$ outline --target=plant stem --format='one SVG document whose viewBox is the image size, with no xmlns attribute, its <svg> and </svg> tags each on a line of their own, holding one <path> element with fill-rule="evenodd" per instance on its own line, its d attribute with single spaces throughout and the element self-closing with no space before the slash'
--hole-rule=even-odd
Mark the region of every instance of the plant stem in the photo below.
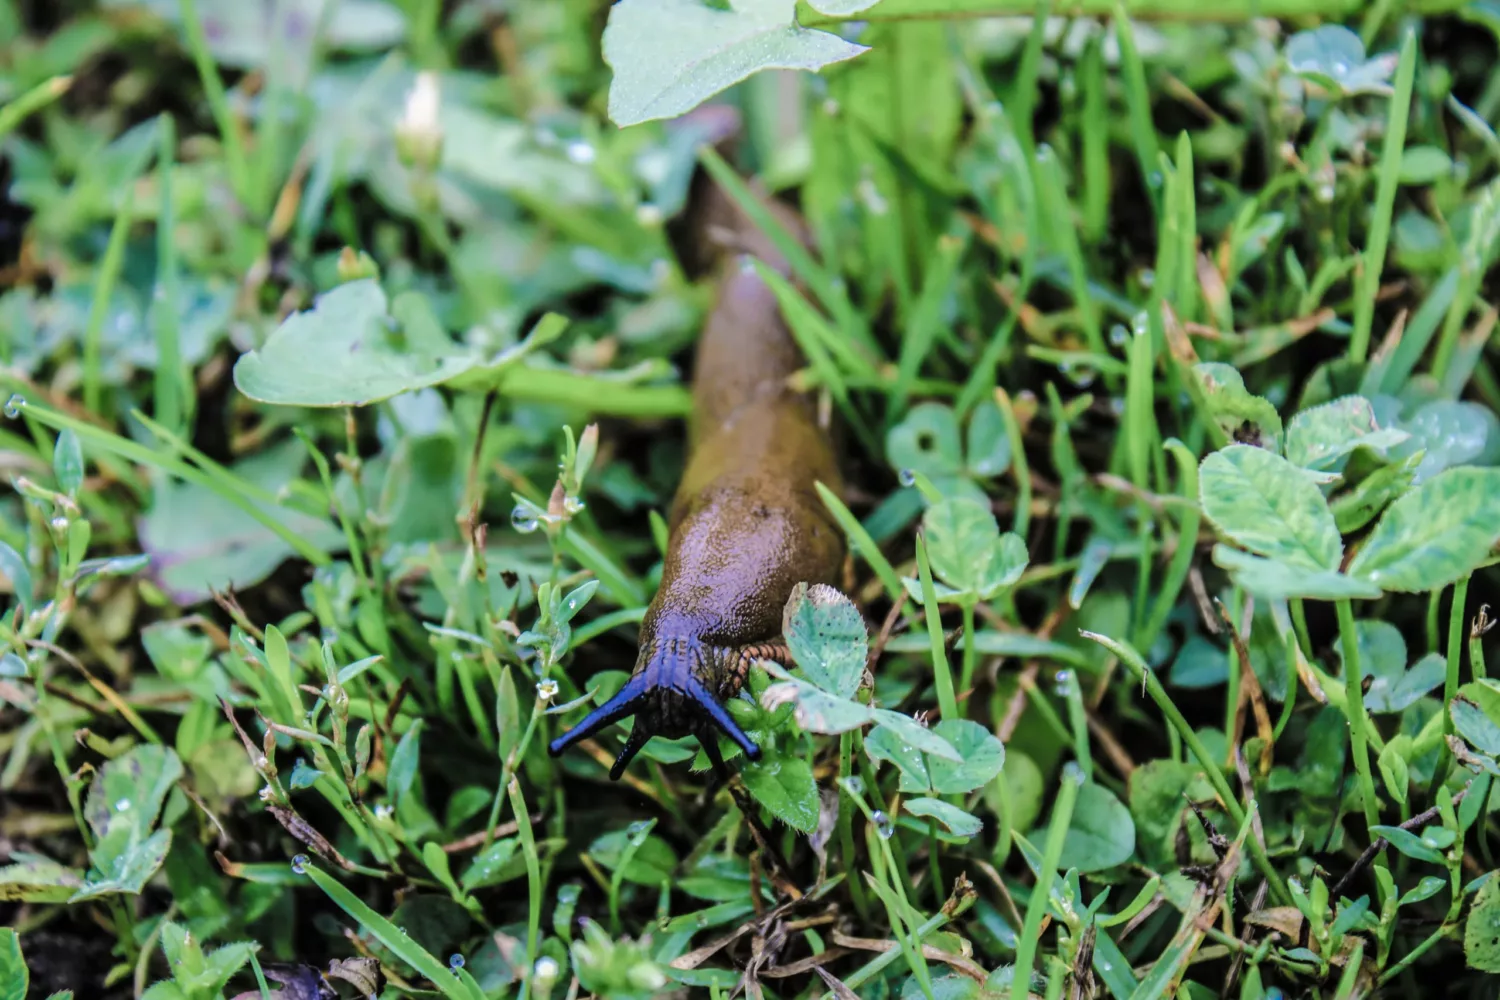
<svg viewBox="0 0 1500 1000">
<path fill-rule="evenodd" d="M 1349 720 L 1352 751 L 1369 837 L 1373 840 L 1376 836 L 1372 828 L 1379 824 L 1376 794 L 1370 767 L 1368 743 L 1366 734 L 1368 718 L 1363 701 L 1363 687 L 1359 661 L 1358 639 L 1350 600 L 1336 601 L 1337 615 L 1343 659 L 1346 705 Z"/>
<path fill-rule="evenodd" d="M 1082 770 L 1066 767 L 1049 826 L 1040 869 L 1027 908 L 1022 929 L 1017 939 L 1013 978 L 1008 996 L 1014 1000 L 1024 1000 L 1028 996 L 1032 969 L 1041 931 L 1041 922 L 1047 912 L 1051 889 L 1077 797 L 1084 781 Z"/>
</svg>

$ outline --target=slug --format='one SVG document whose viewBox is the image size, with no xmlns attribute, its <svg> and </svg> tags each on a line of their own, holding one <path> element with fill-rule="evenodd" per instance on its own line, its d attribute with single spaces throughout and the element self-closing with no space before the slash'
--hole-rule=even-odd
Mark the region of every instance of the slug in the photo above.
<svg viewBox="0 0 1500 1000">
<path fill-rule="evenodd" d="M 782 319 L 775 295 L 742 255 L 722 254 L 723 242 L 734 244 L 786 275 L 789 266 L 731 200 L 714 185 L 706 194 L 704 231 L 720 245 L 717 296 L 697 346 L 689 427 L 689 456 L 669 513 L 669 537 L 660 586 L 643 619 L 634 673 L 620 691 L 549 745 L 553 755 L 633 714 L 634 726 L 609 775 L 616 781 L 649 738 L 696 736 L 720 778 L 727 774 L 714 730 L 721 731 L 754 762 L 762 752 L 729 715 L 723 703 L 738 693 L 753 660 L 787 660 L 780 638 L 783 607 L 797 582 L 833 584 L 844 558 L 844 538 L 814 489 L 816 481 L 838 491 L 841 479 L 832 440 L 820 423 L 812 400 L 790 388 L 788 378 L 804 366 L 801 353 Z"/>
</svg>

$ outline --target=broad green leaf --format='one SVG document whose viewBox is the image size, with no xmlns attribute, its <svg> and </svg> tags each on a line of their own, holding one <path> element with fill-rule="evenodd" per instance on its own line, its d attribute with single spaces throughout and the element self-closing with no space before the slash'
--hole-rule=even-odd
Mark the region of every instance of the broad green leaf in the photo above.
<svg viewBox="0 0 1500 1000">
<path fill-rule="evenodd" d="M 1323 471 L 1335 469 L 1343 458 L 1362 446 L 1381 450 L 1404 442 L 1410 436 L 1403 430 L 1379 427 L 1370 401 L 1360 396 L 1347 396 L 1299 413 L 1293 417 L 1286 429 L 1285 456 L 1295 466 Z"/>
<path fill-rule="evenodd" d="M 376 279 L 363 279 L 340 285 L 318 298 L 312 310 L 289 315 L 260 348 L 243 355 L 235 365 L 234 380 L 241 393 L 263 403 L 309 406 L 362 406 L 419 388 L 437 385 L 477 364 L 477 355 L 461 351 L 456 343 L 441 349 L 426 336 L 431 329 L 419 320 L 414 326 L 415 337 L 402 337 L 389 310 L 386 296 Z"/>
<path fill-rule="evenodd" d="M 967 720 L 943 720 L 931 728 L 931 733 L 947 741 L 957 752 L 959 760 L 955 761 L 925 755 L 923 750 L 906 739 L 908 732 L 882 727 L 871 732 L 865 742 L 866 750 L 872 757 L 894 763 L 901 772 L 900 790 L 911 793 L 960 794 L 982 787 L 999 774 L 1004 762 L 1004 747 L 990 731 L 980 724 Z"/>
<path fill-rule="evenodd" d="M 1438 399 L 1421 404 L 1411 416 L 1400 421 L 1401 428 L 1409 433 L 1408 441 L 1390 450 L 1394 458 L 1413 458 L 1422 451 L 1414 470 L 1415 482 L 1424 482 L 1448 468 L 1466 465 L 1495 466 L 1500 442 L 1500 420 L 1489 407 L 1465 400 Z"/>
<path fill-rule="evenodd" d="M 982 478 L 996 477 L 1006 471 L 1012 462 L 1011 443 L 1003 411 L 991 400 L 985 399 L 975 407 L 967 425 L 965 455 L 965 466 L 972 475 Z"/>
<path fill-rule="evenodd" d="M 75 497 L 82 483 L 84 475 L 84 461 L 80 443 L 75 432 L 70 429 L 64 429 L 59 434 L 54 445 L 53 460 L 54 473 L 61 491 Z"/>
<path fill-rule="evenodd" d="M 1388 622 L 1376 620 L 1361 620 L 1356 623 L 1356 639 L 1362 678 L 1371 677 L 1364 695 L 1366 709 L 1375 713 L 1392 713 L 1399 712 L 1442 683 L 1446 674 L 1445 660 L 1438 654 L 1430 654 L 1407 669 L 1407 649 L 1405 641 L 1399 630 Z M 1338 659 L 1343 663 L 1343 651 L 1341 643 L 1338 647 Z"/>
<path fill-rule="evenodd" d="M 168 794 L 183 772 L 182 763 L 173 749 L 153 744 L 138 745 L 106 763 L 92 781 L 83 812 L 97 840 L 90 854 L 91 866 L 85 882 L 72 899 L 80 900 L 115 892 L 138 893 L 161 864 L 171 843 L 170 830 L 151 832 Z"/>
<path fill-rule="evenodd" d="M 1348 567 L 1349 575 L 1365 579 L 1388 591 L 1423 592 L 1441 589 L 1464 577 L 1486 561 L 1500 534 L 1500 469 L 1461 467 L 1447 470 L 1402 496 L 1386 511 Z"/>
<path fill-rule="evenodd" d="M 968 838 L 975 836 L 983 830 L 983 824 L 980 819 L 952 804 L 941 799 L 929 797 L 916 797 L 904 801 L 905 810 L 915 816 L 935 819 L 951 833 L 957 836 Z"/>
<path fill-rule="evenodd" d="M 29 614 L 33 605 L 33 585 L 31 573 L 26 560 L 7 543 L 0 541 L 0 577 L 7 579 L 23 610 Z"/>
<path fill-rule="evenodd" d="M 667 842 L 653 833 L 647 833 L 635 850 L 624 870 L 622 878 L 633 883 L 655 887 L 671 880 L 679 859 L 675 852 Z M 638 837 L 639 833 L 629 828 L 609 832 L 597 838 L 589 847 L 586 853 L 608 871 L 616 870 L 632 837 Z"/>
<path fill-rule="evenodd" d="M 1090 782 L 1081 787 L 1069 827 L 1065 836 L 1059 866 L 1060 870 L 1075 868 L 1084 873 L 1102 871 L 1122 864 L 1130 858 L 1135 849 L 1135 825 L 1129 811 L 1107 788 Z"/>
<path fill-rule="evenodd" d="M 1500 755 L 1500 682 L 1488 679 L 1482 679 L 1461 686 L 1449 706 L 1454 730 L 1480 752 L 1493 756 Z"/>
<path fill-rule="evenodd" d="M 1425 842 L 1417 834 L 1399 827 L 1384 825 L 1377 825 L 1370 828 L 1371 833 L 1382 837 L 1394 848 L 1401 853 L 1416 860 L 1438 865 L 1444 864 L 1444 859 L 1442 853 Z"/>
<path fill-rule="evenodd" d="M 1325 25 L 1297 33 L 1288 40 L 1285 51 L 1288 64 L 1293 72 L 1318 84 L 1334 93 L 1353 94 L 1378 91 L 1386 85 L 1394 66 L 1393 60 L 1377 58 L 1367 59 L 1364 44 L 1356 33 L 1341 25 Z"/>
<path fill-rule="evenodd" d="M 156 479 L 151 505 L 138 527 L 141 546 L 150 555 L 153 577 L 178 603 L 189 605 L 210 599 L 211 590 L 247 589 L 263 580 L 296 550 L 284 539 L 213 489 L 161 476 Z M 307 453 L 299 441 L 289 440 L 233 465 L 233 473 L 274 496 L 295 479 L 305 462 Z M 345 534 L 328 518 L 317 518 L 281 505 L 253 500 L 263 511 L 312 544 L 328 552 L 341 551 L 346 543 Z"/>
<path fill-rule="evenodd" d="M 1469 908 L 1469 916 L 1464 923 L 1464 959 L 1470 968 L 1490 973 L 1500 973 L 1500 878 L 1492 870 Z"/>
<path fill-rule="evenodd" d="M 1454 170 L 1454 163 L 1445 151 L 1438 147 L 1430 145 L 1409 146 L 1402 151 L 1399 174 L 1400 183 L 1406 185 L 1427 185 L 1447 176 L 1451 176 Z"/>
<path fill-rule="evenodd" d="M 780 681 L 770 686 L 761 696 L 761 707 L 770 712 L 787 703 L 795 704 L 794 713 L 798 726 L 805 731 L 833 735 L 874 723 L 896 731 L 900 739 L 928 753 L 956 761 L 960 759 L 958 752 L 933 731 L 924 727 L 909 717 L 893 711 L 880 709 L 828 694 L 804 681 L 797 680 L 773 664 L 767 670 Z"/>
<path fill-rule="evenodd" d="M 829 64 L 855 57 L 867 49 L 828 32 L 805 29 L 796 24 L 794 0 L 730 0 L 725 10 L 694 0 L 621 0 L 612 7 L 602 41 L 604 60 L 615 73 L 609 91 L 608 113 L 619 127 L 683 114 L 711 96 L 763 69 L 817 70 Z"/>
<path fill-rule="evenodd" d="M 842 698 L 852 698 L 857 691 L 865 669 L 868 651 L 868 635 L 863 617 L 851 601 L 835 588 L 822 584 L 809 585 L 798 583 L 784 607 L 783 633 L 792 655 L 803 674 L 813 685 Z"/>
<path fill-rule="evenodd" d="M 508 837 L 493 842 L 476 856 L 461 876 L 460 885 L 464 892 L 471 892 L 476 889 L 500 884 L 525 872 L 521 864 L 511 864 L 517 858 L 518 838 Z"/>
<path fill-rule="evenodd" d="M 892 468 L 898 471 L 908 470 L 926 475 L 943 495 L 949 495 L 952 485 L 964 476 L 964 463 L 959 424 L 951 407 L 941 403 L 925 402 L 913 406 L 902 421 L 888 429 L 885 442 L 886 457 Z"/>
<path fill-rule="evenodd" d="M 1229 365 L 1216 362 L 1207 362 L 1196 365 L 1194 370 L 1200 381 L 1209 411 L 1215 422 L 1229 440 L 1256 443 L 1280 452 L 1284 425 L 1274 406 L 1264 398 L 1251 394 L 1246 388 L 1239 372 Z"/>
<path fill-rule="evenodd" d="M 11 864 L 0 868 L 0 902 L 31 902 L 54 903 L 67 902 L 83 884 L 82 874 L 41 855 L 19 852 L 11 853 Z"/>
<path fill-rule="evenodd" d="M 1337 570 L 1343 545 L 1325 498 L 1312 477 L 1283 458 L 1263 449 L 1244 445 L 1234 445 L 1206 457 L 1200 466 L 1200 496 L 1205 514 L 1223 534 L 1254 554 L 1306 569 Z"/>
<path fill-rule="evenodd" d="M 1154 868 L 1175 866 L 1177 840 L 1184 830 L 1184 823 L 1197 824 L 1187 809 L 1187 799 L 1200 802 L 1213 800 L 1214 792 L 1201 767 L 1190 763 L 1163 758 L 1145 762 L 1131 774 L 1128 785 L 1129 808 L 1135 827 L 1140 860 Z M 1190 825 L 1186 830 L 1186 835 L 1191 842 L 1193 836 Z"/>
<path fill-rule="evenodd" d="M 394 801 L 398 802 L 410 792 L 416 780 L 420 753 L 420 740 L 424 721 L 418 718 L 402 736 L 391 755 L 386 778 L 386 786 Z"/>
<path fill-rule="evenodd" d="M 987 600 L 1018 581 L 1030 560 L 1024 541 L 1013 533 L 1000 534 L 997 522 L 987 506 L 966 498 L 947 499 L 929 508 L 923 519 L 934 574 L 959 594 L 972 594 Z"/>
<path fill-rule="evenodd" d="M 820 800 L 818 790 L 807 761 L 800 757 L 788 755 L 768 755 L 766 759 L 746 765 L 740 773 L 748 791 L 778 819 L 804 833 L 810 833 L 817 828 Z"/>
<path fill-rule="evenodd" d="M 1368 524 L 1391 502 L 1407 490 L 1414 481 L 1417 468 L 1424 459 L 1415 453 L 1377 470 L 1364 478 L 1351 490 L 1336 497 L 1331 504 L 1338 530 L 1345 535 L 1361 530 Z"/>
<path fill-rule="evenodd" d="M 17 932 L 10 927 L 0 928 L 0 1000 L 26 1000 L 29 986 L 29 970 L 22 953 Z"/>
<path fill-rule="evenodd" d="M 1329 569 L 1316 569 L 1249 554 L 1222 544 L 1214 547 L 1212 554 L 1214 563 L 1232 574 L 1233 580 L 1247 591 L 1263 599 L 1276 600 L 1303 598 L 1326 600 L 1359 599 L 1375 599 L 1381 595 L 1380 588 L 1369 582 Z"/>
</svg>

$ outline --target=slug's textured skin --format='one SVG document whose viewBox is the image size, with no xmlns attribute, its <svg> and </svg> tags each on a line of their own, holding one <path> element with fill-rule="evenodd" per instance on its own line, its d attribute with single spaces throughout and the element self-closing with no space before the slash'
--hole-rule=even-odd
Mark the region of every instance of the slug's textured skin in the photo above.
<svg viewBox="0 0 1500 1000">
<path fill-rule="evenodd" d="M 761 753 L 725 710 L 723 702 L 737 694 L 751 663 L 758 658 L 781 658 L 780 634 L 784 604 L 797 582 L 833 583 L 844 558 L 843 536 L 814 489 L 818 481 L 837 491 L 841 479 L 831 440 L 819 423 L 813 400 L 790 389 L 787 378 L 804 366 L 801 354 L 782 319 L 774 294 L 741 254 L 720 262 L 717 298 L 698 344 L 689 435 L 689 458 L 672 505 L 669 539 L 660 588 L 645 614 L 634 673 L 621 691 L 550 745 L 552 755 L 633 713 L 633 730 L 609 774 L 615 780 L 650 737 L 697 736 L 718 773 L 725 773 L 714 730 L 722 731 L 754 761 Z M 717 188 L 708 194 L 707 228 L 785 274 L 786 264 Z"/>
</svg>

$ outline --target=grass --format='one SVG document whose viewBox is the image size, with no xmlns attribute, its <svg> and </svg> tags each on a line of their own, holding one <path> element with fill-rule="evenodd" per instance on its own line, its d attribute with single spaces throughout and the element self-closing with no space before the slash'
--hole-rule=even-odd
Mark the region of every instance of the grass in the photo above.
<svg viewBox="0 0 1500 1000">
<path fill-rule="evenodd" d="M 515 3 L 491 19 L 430 0 L 354 3 L 347 16 L 290 0 L 282 35 L 246 34 L 226 0 L 52 10 L 1 0 L 0 137 L 8 163 L 0 317 L 0 452 L 12 490 L 0 500 L 0 913 L 0 997 L 288 997 L 291 982 L 380 997 L 891 997 L 1336 998 L 1483 994 L 1500 968 L 1492 777 L 1500 774 L 1500 687 L 1487 678 L 1500 525 L 1500 375 L 1494 343 L 1500 26 L 1481 5 L 1310 0 L 1053 4 L 886 0 L 852 17 L 799 7 L 806 31 L 842 30 L 870 50 L 811 73 L 759 75 L 722 93 L 712 50 L 726 33 L 772 30 L 726 8 L 703 37 L 648 32 L 606 66 L 599 32 L 651 10 L 584 0 Z M 795 591 L 785 611 L 793 667 L 756 665 L 729 711 L 765 752 L 754 765 L 726 744 L 732 779 L 719 783 L 695 740 L 653 739 L 616 784 L 605 777 L 625 732 L 618 725 L 552 759 L 545 745 L 625 683 L 668 539 L 668 509 L 683 464 L 693 344 L 714 291 L 681 251 L 695 177 L 750 207 L 757 183 L 798 207 L 816 238 L 806 247 L 770 213 L 752 213 L 792 270 L 760 268 L 809 364 L 800 377 L 838 421 L 847 487 L 817 492 L 850 547 L 840 595 Z M 677 122 L 614 126 L 608 106 L 651 107 L 652 71 L 681 63 L 680 92 L 734 107 L 743 119 L 733 149 L 703 147 Z"/>
</svg>

